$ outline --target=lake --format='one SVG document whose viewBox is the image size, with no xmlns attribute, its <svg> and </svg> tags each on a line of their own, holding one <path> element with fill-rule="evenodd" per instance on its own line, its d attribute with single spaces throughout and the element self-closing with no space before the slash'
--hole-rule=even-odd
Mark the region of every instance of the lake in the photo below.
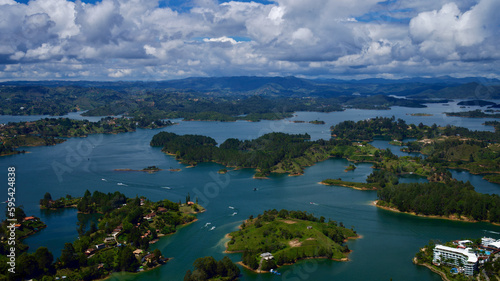
<svg viewBox="0 0 500 281">
<path fill-rule="evenodd" d="M 38 202 L 48 190 L 55 199 L 65 195 L 82 196 L 85 190 L 108 192 L 120 191 L 130 197 L 145 196 L 154 201 L 166 198 L 175 202 L 184 199 L 189 192 L 192 198 L 198 197 L 200 204 L 207 208 L 206 212 L 198 215 L 199 221 L 179 229 L 177 233 L 161 239 L 154 247 L 160 249 L 165 256 L 175 258 L 165 265 L 149 272 L 138 274 L 118 273 L 109 280 L 181 280 L 196 258 L 210 255 L 218 259 L 224 256 L 225 234 L 237 230 L 238 225 L 251 215 L 255 216 L 269 209 L 302 210 L 342 222 L 347 227 L 353 227 L 363 238 L 349 241 L 348 246 L 352 251 L 349 262 L 336 262 L 328 260 L 310 260 L 278 269 L 284 275 L 256 274 L 242 268 L 242 280 L 391 280 L 441 280 L 439 276 L 425 268 L 414 265 L 411 261 L 415 253 L 431 239 L 445 241 L 464 238 L 478 238 L 484 236 L 500 238 L 500 227 L 485 223 L 468 223 L 416 217 L 378 209 L 370 203 L 376 199 L 376 192 L 355 190 L 343 187 L 325 186 L 317 183 L 327 178 L 340 178 L 344 180 L 363 182 L 372 171 L 371 164 L 359 163 L 355 171 L 343 172 L 349 162 L 344 159 L 329 159 L 307 168 L 303 176 L 272 175 L 268 180 L 252 179 L 253 169 L 231 170 L 223 176 L 216 172 L 223 166 L 212 163 L 204 163 L 190 169 L 149 145 L 151 138 L 161 130 L 181 134 L 198 134 L 212 136 L 219 144 L 228 138 L 253 139 L 270 132 L 309 133 L 313 139 L 330 138 L 329 127 L 345 120 L 360 120 L 377 116 L 395 116 L 412 123 L 464 126 L 476 130 L 493 130 L 481 124 L 487 119 L 447 117 L 441 113 L 447 111 L 470 110 L 475 108 L 460 109 L 455 102 L 447 106 L 432 104 L 427 108 L 420 109 L 394 107 L 390 110 L 379 111 L 350 109 L 343 112 L 324 113 L 298 112 L 293 118 L 277 121 L 245 122 L 181 122 L 177 125 L 155 130 L 140 129 L 135 132 L 115 135 L 92 135 L 86 138 L 73 138 L 57 146 L 26 148 L 29 154 L 0 157 L 0 181 L 7 182 L 7 167 L 16 166 L 16 202 L 23 205 L 27 214 L 41 217 L 48 227 L 25 241 L 33 252 L 40 246 L 47 246 L 57 258 L 65 242 L 70 242 L 77 238 L 76 225 L 76 210 L 39 211 Z M 461 180 L 470 180 L 478 192 L 500 194 L 500 185 L 488 183 L 480 176 L 461 171 L 451 171 L 454 177 Z M 180 172 L 161 171 L 153 174 L 138 172 L 118 172 L 113 170 L 122 168 L 141 169 L 153 165 L 164 169 L 181 168 Z M 395 154 L 400 148 L 379 140 L 374 143 L 377 147 L 390 147 Z M 325 125 L 290 122 L 296 120 L 310 121 L 316 119 L 326 121 Z M 24 116 L 0 116 L 0 123 L 10 119 L 24 120 Z M 240 261 L 240 254 L 227 254 L 233 261 Z M 423 181 L 417 177 L 407 177 L 404 182 Z M 430 113 L 434 116 L 411 116 L 410 113 Z M 203 226 L 209 222 L 217 228 L 211 230 Z"/>
</svg>

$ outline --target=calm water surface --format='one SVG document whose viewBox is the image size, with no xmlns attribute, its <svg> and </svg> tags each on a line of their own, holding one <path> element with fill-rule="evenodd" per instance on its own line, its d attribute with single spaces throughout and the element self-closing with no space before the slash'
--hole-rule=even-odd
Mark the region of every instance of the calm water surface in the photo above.
<svg viewBox="0 0 500 281">
<path fill-rule="evenodd" d="M 306 261 L 280 268 L 281 277 L 268 274 L 257 275 L 242 268 L 242 280 L 388 280 L 441 280 L 427 269 L 412 264 L 411 259 L 417 251 L 431 239 L 445 241 L 462 238 L 477 238 L 485 235 L 500 239 L 500 227 L 484 223 L 468 223 L 422 218 L 380 210 L 370 204 L 376 197 L 376 192 L 364 192 L 342 187 L 324 186 L 317 183 L 326 178 L 340 178 L 351 181 L 363 181 L 372 171 L 371 164 L 360 163 L 355 171 L 343 172 L 349 161 L 342 159 L 330 159 L 307 168 L 304 176 L 272 175 L 269 180 L 252 180 L 254 170 L 231 171 L 225 175 L 216 174 L 222 166 L 212 163 L 201 164 L 194 168 L 188 168 L 148 144 L 152 136 L 162 130 L 182 134 L 193 133 L 211 136 L 219 143 L 230 137 L 252 139 L 269 132 L 309 133 L 313 139 L 329 138 L 329 127 L 344 120 L 360 120 L 376 116 L 396 116 L 404 119 L 409 123 L 440 124 L 453 124 L 477 130 L 492 130 L 482 125 L 485 119 L 463 119 L 443 116 L 442 111 L 457 111 L 456 103 L 449 106 L 431 105 L 425 109 L 394 108 L 386 111 L 348 110 L 344 112 L 326 113 L 301 112 L 289 120 L 252 122 L 182 122 L 178 125 L 156 130 L 146 130 L 116 135 L 94 135 L 87 138 L 74 138 L 56 146 L 28 148 L 31 153 L 0 158 L 0 171 L 6 171 L 9 165 L 17 168 L 17 202 L 23 205 L 27 214 L 41 217 L 49 226 L 39 233 L 25 240 L 33 253 L 38 246 L 47 246 L 57 258 L 65 243 L 77 239 L 75 210 L 40 211 L 37 203 L 48 190 L 56 199 L 64 195 L 81 196 L 86 189 L 107 192 L 121 191 L 128 196 L 145 196 L 155 201 L 165 198 L 174 201 L 184 200 L 188 192 L 208 209 L 205 213 L 198 215 L 199 221 L 179 229 L 176 234 L 164 238 L 154 245 L 168 257 L 175 258 L 166 265 L 152 271 L 140 274 L 116 274 L 110 280 L 181 280 L 196 258 L 211 255 L 218 259 L 224 256 L 225 234 L 235 230 L 244 219 L 268 209 L 285 209 L 303 210 L 341 222 L 348 227 L 352 226 L 364 237 L 347 243 L 352 250 L 349 263 L 325 260 Z M 500 194 L 500 186 L 486 182 L 481 177 L 461 171 L 451 171 L 454 177 L 461 180 L 470 180 L 479 192 Z M 161 171 L 155 174 L 113 171 L 120 168 L 140 169 L 153 164 L 165 169 L 182 168 L 180 172 Z M 295 120 L 311 121 L 316 119 L 325 120 L 325 125 L 300 124 L 289 122 Z M 405 113 L 433 113 L 432 117 L 415 117 Z M 406 182 L 426 181 L 418 176 L 401 179 Z M 203 226 L 209 222 L 217 228 L 211 231 Z M 240 254 L 228 254 L 235 261 L 241 260 Z M 0 174 L 0 180 L 6 182 L 6 172 Z M 377 147 L 389 144 L 376 141 Z M 5 122 L 9 117 L 2 116 L 0 122 Z M 395 154 L 399 147 L 390 147 Z"/>
</svg>

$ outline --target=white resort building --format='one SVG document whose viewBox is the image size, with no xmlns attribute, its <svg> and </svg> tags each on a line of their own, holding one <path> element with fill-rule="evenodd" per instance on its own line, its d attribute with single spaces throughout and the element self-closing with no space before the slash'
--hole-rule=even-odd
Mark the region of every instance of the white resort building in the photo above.
<svg viewBox="0 0 500 281">
<path fill-rule="evenodd" d="M 436 245 L 433 252 L 433 263 L 437 264 L 440 263 L 458 266 L 463 266 L 465 275 L 474 275 L 474 273 L 477 269 L 478 263 L 478 259 L 477 255 L 473 252 L 471 248 L 462 249 L 460 248 L 454 248 L 446 246 L 440 245 Z"/>
</svg>

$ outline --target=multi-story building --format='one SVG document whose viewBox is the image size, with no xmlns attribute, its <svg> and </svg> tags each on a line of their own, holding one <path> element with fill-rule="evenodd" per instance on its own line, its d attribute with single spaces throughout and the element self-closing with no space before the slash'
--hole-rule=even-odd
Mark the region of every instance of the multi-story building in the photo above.
<svg viewBox="0 0 500 281">
<path fill-rule="evenodd" d="M 464 270 L 464 274 L 469 275 L 474 275 L 474 273 L 477 269 L 478 263 L 478 259 L 477 255 L 473 252 L 471 248 L 462 249 L 460 248 L 454 248 L 446 246 L 440 245 L 436 245 L 433 252 L 433 263 L 441 263 L 445 264 L 454 265 L 458 267 L 463 266 Z"/>
</svg>

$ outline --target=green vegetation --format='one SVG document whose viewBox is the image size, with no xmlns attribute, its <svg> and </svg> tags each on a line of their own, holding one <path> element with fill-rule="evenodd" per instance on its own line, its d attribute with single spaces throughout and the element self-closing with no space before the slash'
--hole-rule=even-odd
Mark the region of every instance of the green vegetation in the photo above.
<svg viewBox="0 0 500 281">
<path fill-rule="evenodd" d="M 284 264 L 292 263 L 305 258 L 327 258 L 339 260 L 346 260 L 347 255 L 350 251 L 344 243 L 348 238 L 357 238 L 355 230 L 345 228 L 342 223 L 338 223 L 330 220 L 326 221 L 324 217 L 318 218 L 301 211 L 275 210 L 269 210 L 255 218 L 251 217 L 243 223 L 238 231 L 230 233 L 231 239 L 227 245 L 227 251 L 243 252 L 243 264 L 255 270 L 268 270 Z M 260 255 L 269 251 L 275 258 L 268 260 L 262 259 Z"/>
<path fill-rule="evenodd" d="M 67 118 L 47 118 L 30 122 L 21 122 L 15 123 L 11 122 L 5 125 L 0 125 L 0 156 L 20 153 L 24 152 L 15 150 L 15 148 L 23 146 L 41 146 L 54 145 L 66 141 L 60 138 L 79 137 L 85 137 L 91 134 L 108 133 L 114 134 L 119 133 L 135 131 L 137 127 L 142 128 L 159 128 L 174 124 L 170 121 L 156 120 L 151 121 L 149 118 L 118 118 L 106 117 L 97 122 L 92 122 L 85 120 L 75 120 Z"/>
<path fill-rule="evenodd" d="M 435 125 L 427 126 L 420 124 L 416 126 L 412 124 L 408 125 L 400 119 L 396 121 L 395 118 L 376 118 L 357 122 L 349 121 L 342 122 L 332 128 L 332 135 L 338 139 L 359 139 L 371 140 L 375 137 L 381 137 L 387 139 L 417 138 L 417 141 L 404 143 L 407 147 L 403 149 L 408 152 L 419 152 L 429 156 L 424 159 L 417 157 L 396 157 L 386 149 L 383 159 L 379 157 L 382 151 L 373 151 L 373 158 L 364 161 L 375 162 L 374 167 L 378 169 L 384 169 L 397 175 L 406 174 L 415 174 L 425 177 L 431 181 L 445 181 L 450 175 L 446 172 L 447 168 L 468 170 L 472 173 L 479 174 L 485 174 L 485 178 L 494 182 L 500 182 L 497 174 L 500 169 L 500 131 L 493 132 L 481 131 L 472 131 L 465 128 L 452 126 L 439 127 Z"/>
<path fill-rule="evenodd" d="M 469 118 L 500 118 L 500 114 L 492 114 L 486 113 L 480 110 L 481 109 L 477 109 L 473 111 L 461 112 L 446 112 L 445 114 L 448 116 L 460 117 Z"/>
<path fill-rule="evenodd" d="M 457 104 L 458 105 L 463 106 L 461 105 L 476 106 L 493 106 L 497 104 L 494 102 L 487 101 L 481 100 L 468 100 L 466 101 L 462 101 Z"/>
<path fill-rule="evenodd" d="M 429 116 L 433 116 L 433 114 L 423 113 L 413 113 L 409 115 L 414 116 L 423 116 L 421 117 L 427 116 L 425 117 Z"/>
<path fill-rule="evenodd" d="M 43 229 L 47 226 L 37 217 L 26 215 L 22 207 L 14 207 L 14 210 L 6 210 L 6 217 L 15 219 L 15 222 L 4 220 L 0 227 L 0 280 L 20 280 L 20 276 L 37 276 L 45 272 L 53 272 L 51 265 L 53 258 L 52 254 L 44 247 L 40 247 L 34 254 L 27 254 L 28 246 L 22 243 L 23 239 Z M 7 270 L 12 267 L 7 263 L 10 262 L 8 255 L 12 255 L 12 249 L 14 249 L 16 260 L 16 272 L 12 273 Z M 25 272 L 29 272 L 33 275 L 24 275 Z M 15 232 L 15 236 L 10 234 Z M 15 239 L 10 238 L 15 237 Z"/>
<path fill-rule="evenodd" d="M 229 171 L 228 170 L 223 168 L 224 169 L 221 169 L 217 172 L 220 174 L 225 174 Z"/>
<path fill-rule="evenodd" d="M 354 171 L 356 168 L 357 167 L 353 164 L 351 164 L 345 169 L 346 173 L 348 171 Z"/>
<path fill-rule="evenodd" d="M 208 162 L 213 161 L 229 167 L 246 168 L 255 168 L 259 171 L 256 177 L 269 175 L 270 172 L 283 173 L 289 173 L 295 175 L 303 173 L 303 168 L 330 157 L 330 150 L 339 142 L 319 140 L 312 142 L 308 134 L 298 135 L 290 135 L 282 133 L 271 133 L 254 140 L 241 141 L 237 139 L 228 139 L 217 148 L 214 138 L 196 135 L 186 135 L 180 136 L 173 133 L 166 132 L 162 132 L 152 137 L 151 146 L 163 146 L 162 151 L 172 155 L 186 164 L 195 165 L 201 162 Z"/>
<path fill-rule="evenodd" d="M 188 270 L 183 280 L 186 281 L 198 281 L 213 280 L 228 281 L 237 280 L 240 273 L 239 269 L 226 255 L 222 260 L 216 261 L 213 257 L 204 257 L 196 259 L 192 266 L 196 267 L 194 271 Z"/>
<path fill-rule="evenodd" d="M 438 134 L 438 129 L 436 125 L 430 127 L 422 124 L 416 126 L 412 124 L 408 126 L 404 120 L 400 119 L 380 117 L 369 119 L 356 122 L 352 121 L 345 121 L 331 127 L 332 136 L 338 139 L 342 139 L 364 141 L 371 141 L 376 137 L 381 137 L 390 140 L 402 140 L 408 138 L 424 138 L 422 137 L 432 138 Z"/>
<path fill-rule="evenodd" d="M 376 190 L 380 187 L 376 184 L 364 183 L 354 182 L 344 181 L 340 179 L 327 179 L 320 182 L 320 183 L 325 185 L 340 186 L 348 187 L 359 190 Z"/>
<path fill-rule="evenodd" d="M 321 125 L 325 124 L 325 122 L 321 120 L 315 120 L 307 122 L 311 124 Z"/>
<path fill-rule="evenodd" d="M 154 136 L 150 145 L 163 147 L 162 151 L 174 156 L 179 160 L 188 165 L 195 165 L 201 162 L 216 162 L 228 167 L 245 168 L 257 168 L 256 178 L 263 178 L 272 173 L 288 173 L 292 175 L 302 175 L 305 167 L 310 166 L 317 162 L 325 160 L 330 157 L 342 157 L 354 162 L 376 162 L 385 157 L 395 156 L 387 150 L 381 151 L 368 144 L 353 143 L 347 140 L 324 140 L 310 141 L 310 136 L 306 134 L 293 135 L 281 133 L 270 133 L 253 140 L 247 140 L 243 141 L 232 138 L 228 139 L 218 147 L 214 139 L 205 136 L 195 135 L 184 135 L 180 136 L 170 132 L 161 132 Z"/>
<path fill-rule="evenodd" d="M 463 220 L 484 221 L 496 223 L 500 222 L 500 196 L 477 193 L 469 182 L 466 183 L 454 180 L 443 183 L 422 183 L 400 184 L 379 189 L 377 193 L 379 199 L 378 204 L 383 207 L 395 208 L 399 211 L 425 215 L 439 216 L 443 217 Z"/>
<path fill-rule="evenodd" d="M 100 279 L 114 272 L 121 271 L 133 272 L 146 270 L 157 266 L 167 261 L 158 249 L 148 252 L 149 246 L 157 241 L 159 237 L 168 234 L 174 233 L 178 226 L 194 221 L 196 217 L 192 214 L 205 210 L 196 203 L 189 206 L 167 200 L 152 202 L 143 198 L 128 198 L 118 192 L 108 194 L 97 191 L 91 193 L 87 190 L 83 197 L 75 198 L 68 196 L 53 201 L 50 193 L 46 193 L 40 201 L 41 208 L 56 208 L 75 207 L 79 210 L 77 228 L 80 237 L 72 243 L 66 243 L 61 255 L 54 263 L 51 253 L 36 256 L 40 249 L 34 255 L 24 253 L 17 259 L 33 266 L 23 267 L 15 276 L 16 280 L 31 278 L 48 278 L 52 280 L 56 277 L 66 276 L 70 280 L 91 280 Z M 35 266 L 43 263 L 35 261 L 45 256 L 43 266 Z M 90 214 L 97 214 L 99 221 L 95 222 Z M 27 250 L 23 249 L 20 253 Z"/>
</svg>

